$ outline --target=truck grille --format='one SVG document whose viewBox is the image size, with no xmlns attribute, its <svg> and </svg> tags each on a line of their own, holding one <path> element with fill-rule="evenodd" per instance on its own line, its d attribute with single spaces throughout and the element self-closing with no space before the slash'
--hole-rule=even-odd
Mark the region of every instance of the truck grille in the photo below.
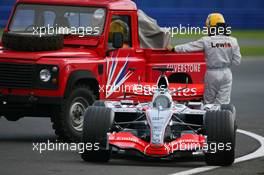
<svg viewBox="0 0 264 175">
<path fill-rule="evenodd" d="M 31 64 L 23 64 L 5 63 L 0 63 L 0 87 L 9 88 L 31 88 L 33 87 L 33 83 L 35 70 L 35 65 Z"/>
</svg>

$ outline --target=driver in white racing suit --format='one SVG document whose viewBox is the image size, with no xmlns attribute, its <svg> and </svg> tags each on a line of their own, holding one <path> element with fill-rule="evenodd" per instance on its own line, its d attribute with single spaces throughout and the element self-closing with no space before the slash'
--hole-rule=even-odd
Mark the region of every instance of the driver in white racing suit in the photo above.
<svg viewBox="0 0 264 175">
<path fill-rule="evenodd" d="M 204 100 L 205 104 L 229 104 L 230 100 L 232 85 L 232 73 L 230 68 L 234 64 L 239 65 L 241 61 L 241 55 L 239 46 L 236 38 L 229 36 L 225 33 L 221 35 L 218 31 L 219 25 L 226 29 L 225 20 L 222 14 L 217 13 L 213 13 L 208 16 L 206 21 L 206 25 L 209 32 L 214 30 L 210 30 L 213 26 L 215 30 L 214 34 L 210 32 L 208 36 L 203 37 L 196 41 L 181 45 L 175 46 L 174 48 L 168 47 L 169 50 L 181 53 L 184 52 L 189 52 L 204 51 L 206 60 L 207 70 L 205 77 L 205 87 Z"/>
</svg>

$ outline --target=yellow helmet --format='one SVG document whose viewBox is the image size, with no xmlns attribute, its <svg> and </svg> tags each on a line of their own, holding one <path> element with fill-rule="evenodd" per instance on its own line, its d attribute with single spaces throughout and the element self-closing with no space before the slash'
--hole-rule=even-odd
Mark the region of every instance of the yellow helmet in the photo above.
<svg viewBox="0 0 264 175">
<path fill-rule="evenodd" d="M 119 20 L 113 20 L 115 21 L 111 22 L 110 26 L 109 41 L 112 42 L 113 40 L 113 33 L 118 32 L 122 33 L 125 41 L 127 40 L 128 35 L 129 31 L 128 31 L 129 29 L 126 23 L 121 20 L 117 19 Z"/>
<path fill-rule="evenodd" d="M 216 27 L 218 23 L 225 23 L 225 21 L 224 16 L 220 13 L 212 13 L 208 15 L 206 22 L 206 27 L 210 28 L 211 27 Z"/>
</svg>

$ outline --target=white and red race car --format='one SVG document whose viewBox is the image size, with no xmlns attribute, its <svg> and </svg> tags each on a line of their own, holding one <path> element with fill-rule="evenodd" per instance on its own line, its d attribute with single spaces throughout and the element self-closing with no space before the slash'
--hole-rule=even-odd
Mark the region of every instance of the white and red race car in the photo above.
<svg viewBox="0 0 264 175">
<path fill-rule="evenodd" d="M 171 69 L 161 67 L 152 69 L 162 72 L 157 83 L 157 89 L 153 93 L 152 101 L 144 103 L 126 100 L 114 101 L 97 101 L 90 107 L 86 110 L 83 128 L 83 143 L 99 144 L 99 150 L 86 151 L 80 155 L 84 161 L 97 162 L 108 162 L 113 151 L 126 151 L 133 150 L 146 157 L 163 159 L 168 158 L 172 159 L 178 157 L 181 153 L 204 154 L 206 163 L 210 165 L 216 165 L 227 166 L 233 164 L 235 153 L 236 113 L 233 105 L 227 105 L 209 104 L 205 105 L 201 102 L 178 102 L 173 100 L 173 95 L 182 90 L 188 88 L 188 84 L 182 89 L 174 88 L 178 85 L 169 84 L 165 72 Z"/>
</svg>

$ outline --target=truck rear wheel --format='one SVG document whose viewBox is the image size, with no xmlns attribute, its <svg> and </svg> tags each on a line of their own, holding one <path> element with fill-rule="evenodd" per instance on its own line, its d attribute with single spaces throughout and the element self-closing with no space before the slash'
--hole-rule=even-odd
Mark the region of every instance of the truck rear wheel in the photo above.
<svg viewBox="0 0 264 175">
<path fill-rule="evenodd" d="M 211 148 L 205 154 L 205 160 L 208 165 L 225 166 L 229 166 L 234 162 L 235 154 L 235 123 L 231 111 L 227 110 L 223 110 L 219 111 L 209 111 L 206 113 L 205 120 L 205 132 L 206 130 L 208 148 Z"/>
<path fill-rule="evenodd" d="M 109 147 L 108 138 L 107 134 L 112 126 L 114 118 L 114 112 L 109 108 L 102 107 L 98 106 L 90 106 L 85 113 L 85 116 L 83 128 L 83 133 L 82 142 L 86 144 L 86 143 L 93 144 L 93 145 L 98 144 L 99 148 L 100 149 L 94 150 L 85 150 L 81 155 L 81 156 L 84 161 L 91 162 L 108 162 L 111 156 L 111 148 Z"/>
<path fill-rule="evenodd" d="M 55 129 L 55 133 L 64 141 L 71 142 L 77 142 L 81 141 L 84 117 L 85 110 L 86 110 L 88 106 L 92 105 L 96 98 L 95 96 L 88 86 L 84 85 L 79 85 L 74 88 L 69 96 L 64 100 L 63 105 L 60 106 L 55 108 L 54 112 L 53 121 L 53 129 Z"/>
</svg>

